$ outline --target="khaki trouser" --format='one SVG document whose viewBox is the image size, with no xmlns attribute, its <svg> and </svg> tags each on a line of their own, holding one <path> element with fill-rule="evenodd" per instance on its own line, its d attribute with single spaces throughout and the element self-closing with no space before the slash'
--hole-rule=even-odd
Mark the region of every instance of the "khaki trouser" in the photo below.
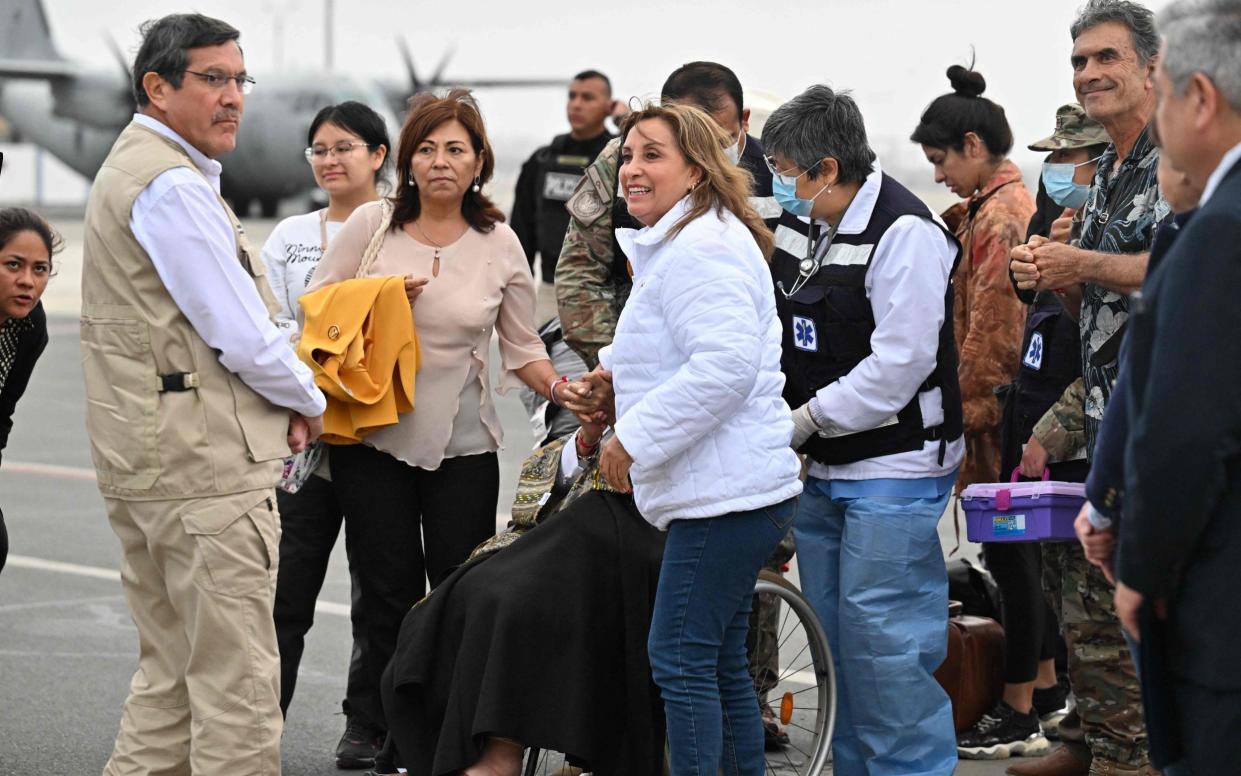
<svg viewBox="0 0 1241 776">
<path fill-rule="evenodd" d="M 140 640 L 139 665 L 131 683 L 113 753 L 104 769 L 104 776 L 277 776 L 280 772 L 280 741 L 283 723 L 279 705 L 279 657 L 272 613 L 278 562 L 279 522 L 272 491 L 254 491 L 230 496 L 176 501 L 142 502 L 105 499 L 109 520 L 123 547 L 122 584 Z"/>
</svg>

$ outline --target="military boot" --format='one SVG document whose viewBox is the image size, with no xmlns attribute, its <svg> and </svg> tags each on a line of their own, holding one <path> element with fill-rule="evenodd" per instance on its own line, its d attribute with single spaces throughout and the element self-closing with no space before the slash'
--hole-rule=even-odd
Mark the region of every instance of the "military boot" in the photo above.
<svg viewBox="0 0 1241 776">
<path fill-rule="evenodd" d="M 1148 776 L 1157 775 L 1157 771 L 1155 771 L 1148 765 L 1136 767 L 1121 765 L 1115 762 L 1096 757 L 1092 762 L 1088 772 L 1089 776 Z"/>
</svg>

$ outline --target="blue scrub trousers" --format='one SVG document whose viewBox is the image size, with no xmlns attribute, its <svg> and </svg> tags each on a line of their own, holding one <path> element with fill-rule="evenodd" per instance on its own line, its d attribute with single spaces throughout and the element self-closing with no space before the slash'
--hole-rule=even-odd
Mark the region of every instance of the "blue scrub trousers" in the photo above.
<svg viewBox="0 0 1241 776">
<path fill-rule="evenodd" d="M 839 691 L 833 748 L 835 776 L 950 776 L 958 762 L 951 700 L 932 675 L 947 653 L 948 591 L 946 569 L 936 527 L 952 493 L 951 485 L 931 499 L 891 496 L 833 497 L 831 482 L 811 477 L 807 480 L 794 525 L 801 587 L 820 617 L 833 652 Z"/>
</svg>

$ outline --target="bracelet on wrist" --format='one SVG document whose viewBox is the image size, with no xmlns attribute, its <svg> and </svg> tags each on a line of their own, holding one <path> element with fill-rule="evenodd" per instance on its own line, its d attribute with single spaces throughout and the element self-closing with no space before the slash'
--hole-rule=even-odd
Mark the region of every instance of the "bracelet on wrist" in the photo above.
<svg viewBox="0 0 1241 776">
<path fill-rule="evenodd" d="M 570 382 L 570 378 L 567 376 L 559 376 L 551 381 L 549 384 L 549 391 L 548 398 L 551 403 L 558 407 L 562 407 L 564 406 L 557 398 L 555 394 L 556 387 L 561 384 Z"/>
</svg>

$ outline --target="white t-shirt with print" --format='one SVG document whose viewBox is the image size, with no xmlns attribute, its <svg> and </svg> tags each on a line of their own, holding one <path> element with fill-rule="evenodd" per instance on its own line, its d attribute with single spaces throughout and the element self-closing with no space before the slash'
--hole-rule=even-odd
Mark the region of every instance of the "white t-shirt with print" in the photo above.
<svg viewBox="0 0 1241 776">
<path fill-rule="evenodd" d="M 277 225 L 263 246 L 262 257 L 266 267 L 270 286 L 281 308 L 275 319 L 276 324 L 290 339 L 298 333 L 302 320 L 298 299 L 304 294 L 309 281 L 323 254 L 321 219 L 323 210 L 286 218 Z M 329 242 L 344 223 L 329 220 L 326 224 L 326 234 Z"/>
</svg>

